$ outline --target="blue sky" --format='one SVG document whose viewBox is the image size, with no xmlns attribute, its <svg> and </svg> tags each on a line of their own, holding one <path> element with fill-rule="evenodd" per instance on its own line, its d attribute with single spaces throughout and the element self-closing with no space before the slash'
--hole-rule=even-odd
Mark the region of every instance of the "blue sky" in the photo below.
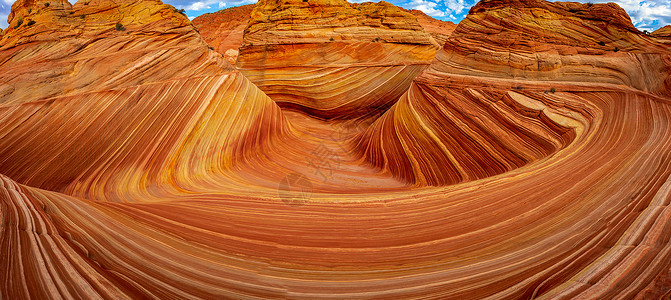
<svg viewBox="0 0 671 300">
<path fill-rule="evenodd" d="M 587 2 L 600 3 L 615 2 L 628 12 L 635 26 L 641 30 L 653 31 L 665 25 L 671 24 L 671 0 L 649 0 L 645 1 L 635 0 L 576 0 L 580 2 Z M 448 20 L 457 23 L 464 18 L 468 11 L 477 1 L 473 0 L 386 0 L 404 8 L 421 10 L 432 17 L 443 20 Z M 256 0 L 202 0 L 198 1 L 188 0 L 164 0 L 164 3 L 171 4 L 178 8 L 186 10 L 187 15 L 191 18 L 207 13 L 222 9 L 256 2 Z M 0 0 L 0 28 L 7 28 L 7 19 L 13 0 Z M 366 0 L 350 0 L 350 2 L 366 2 Z"/>
</svg>

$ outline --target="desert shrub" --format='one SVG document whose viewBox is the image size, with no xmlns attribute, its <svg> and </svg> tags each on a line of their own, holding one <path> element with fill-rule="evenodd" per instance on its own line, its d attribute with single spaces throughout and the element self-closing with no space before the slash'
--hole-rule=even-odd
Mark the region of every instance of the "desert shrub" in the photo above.
<svg viewBox="0 0 671 300">
<path fill-rule="evenodd" d="M 37 21 L 31 20 L 29 22 L 28 20 L 27 26 L 31 26 L 37 23 L 35 22 Z"/>
<path fill-rule="evenodd" d="M 616 46 L 613 50 L 614 52 L 618 52 L 620 49 L 617 47 Z"/>
<path fill-rule="evenodd" d="M 23 23 L 24 21 L 22 17 L 19 17 L 18 21 L 17 19 L 17 23 L 14 27 L 14 29 L 16 29 L 20 27 Z"/>
<path fill-rule="evenodd" d="M 117 23 L 115 26 L 116 30 L 119 31 L 124 31 L 126 29 L 121 23 Z"/>
<path fill-rule="evenodd" d="M 49 7 L 50 5 L 51 4 L 47 2 L 45 3 L 44 4 L 45 7 Z"/>
<path fill-rule="evenodd" d="M 556 90 L 553 86 L 550 90 L 551 93 L 555 93 L 556 91 Z"/>
<path fill-rule="evenodd" d="M 597 43 L 601 46 L 605 46 L 605 42 L 601 41 L 600 41 Z"/>
</svg>

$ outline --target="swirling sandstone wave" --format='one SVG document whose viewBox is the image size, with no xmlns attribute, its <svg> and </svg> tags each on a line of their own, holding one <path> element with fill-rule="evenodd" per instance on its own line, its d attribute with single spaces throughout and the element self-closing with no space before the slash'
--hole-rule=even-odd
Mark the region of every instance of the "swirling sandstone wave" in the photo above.
<svg viewBox="0 0 671 300">
<path fill-rule="evenodd" d="M 366 122 L 319 121 L 300 112 L 282 109 L 208 47 L 182 15 L 157 1 L 120 1 L 108 10 L 109 1 L 39 9 L 27 1 L 14 6 L 15 15 L 41 20 L 29 27 L 9 27 L 0 45 L 0 76 L 6 84 L 0 99 L 0 290 L 3 299 L 85 298 L 90 299 L 129 298 L 191 299 L 234 298 L 505 298 L 647 298 L 668 296 L 671 253 L 671 54 L 660 42 L 636 31 L 617 6 L 567 3 L 485 1 L 473 8 L 426 71 L 413 81 L 400 100 L 368 127 Z M 302 203 L 288 201 L 278 189 L 285 175 L 299 173 L 312 183 L 312 194 Z M 314 173 L 310 166 L 327 155 L 331 164 L 328 180 Z M 116 30 L 118 13 L 148 13 Z M 365 128 L 338 132 L 336 125 Z M 32 86 L 12 78 L 36 78 Z M 111 68 L 95 68 L 105 61 Z"/>
<path fill-rule="evenodd" d="M 634 28 L 623 10 L 613 5 L 580 5 L 573 3 L 551 3 L 535 1 L 487 1 L 476 5 L 451 36 L 430 67 L 417 79 L 400 101 L 355 141 L 357 149 L 366 161 L 404 180 L 420 186 L 450 184 L 488 177 L 508 171 L 549 156 L 569 145 L 577 131 L 582 132 L 593 122 L 596 107 L 587 107 L 582 94 L 591 91 L 603 98 L 614 98 L 610 92 L 634 89 L 660 100 L 670 96 L 669 51 Z M 511 9 L 510 2 L 517 6 Z"/>
<path fill-rule="evenodd" d="M 376 117 L 394 103 L 408 87 L 413 78 L 429 64 L 439 47 L 433 38 L 424 31 L 413 15 L 383 1 L 379 3 L 364 3 L 354 7 L 343 0 L 332 1 L 316 0 L 307 1 L 297 0 L 286 1 L 262 0 L 256 6 L 244 37 L 244 43 L 236 64 L 241 72 L 282 107 L 304 112 L 323 119 L 346 119 Z"/>
</svg>

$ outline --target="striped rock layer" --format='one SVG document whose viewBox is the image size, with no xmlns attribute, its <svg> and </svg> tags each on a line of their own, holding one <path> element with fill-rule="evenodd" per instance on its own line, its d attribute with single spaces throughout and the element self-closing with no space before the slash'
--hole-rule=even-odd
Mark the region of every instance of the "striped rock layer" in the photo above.
<svg viewBox="0 0 671 300">
<path fill-rule="evenodd" d="M 244 30 L 249 22 L 254 5 L 250 4 L 237 7 L 232 7 L 215 12 L 202 15 L 193 19 L 193 24 L 199 31 L 204 40 L 216 51 L 224 55 L 227 61 L 232 64 L 235 64 L 239 52 L 239 48 L 243 42 L 243 38 Z"/>
<path fill-rule="evenodd" d="M 456 28 L 458 26 L 452 22 L 448 21 L 444 21 L 432 18 L 420 10 L 414 9 L 408 10 L 402 9 L 414 15 L 424 30 L 432 36 L 440 46 L 444 45 L 447 39 Z"/>
<path fill-rule="evenodd" d="M 354 119 L 378 116 L 398 99 L 408 87 L 410 83 L 431 61 L 439 47 L 435 40 L 421 27 L 416 17 L 384 1 L 377 3 L 365 3 L 353 6 L 343 0 L 292 0 L 288 1 L 264 0 L 257 3 L 245 32 L 244 41 L 236 64 L 240 71 L 283 108 L 304 112 L 322 119 Z"/>
<path fill-rule="evenodd" d="M 659 41 L 668 45 L 671 44 L 671 25 L 667 25 L 655 31 L 650 34 L 651 36 Z"/>
<path fill-rule="evenodd" d="M 313 111 L 284 109 L 208 47 L 185 16 L 156 0 L 76 3 L 18 1 L 0 41 L 0 292 L 1 299 L 121 299 L 314 298 L 557 299 L 644 299 L 669 297 L 671 287 L 671 53 L 661 42 L 636 31 L 618 6 L 534 1 L 484 1 L 474 7 L 427 69 L 373 123 L 314 119 Z M 379 89 L 385 83 L 372 81 L 368 89 Z"/>
</svg>

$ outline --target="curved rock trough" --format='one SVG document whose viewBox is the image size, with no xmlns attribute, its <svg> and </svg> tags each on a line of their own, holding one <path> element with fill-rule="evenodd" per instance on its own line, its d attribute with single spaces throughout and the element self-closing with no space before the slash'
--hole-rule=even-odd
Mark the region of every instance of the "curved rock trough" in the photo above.
<svg viewBox="0 0 671 300">
<path fill-rule="evenodd" d="M 0 36 L 0 299 L 218 299 L 222 298 L 471 299 L 657 299 L 671 296 L 671 55 L 664 30 L 648 35 L 638 31 L 618 5 L 532 0 L 481 0 L 449 35 L 429 34 L 422 24 L 434 24 L 387 3 L 351 5 L 341 0 L 261 0 L 251 11 L 237 61 L 220 53 L 205 40 L 234 47 L 236 43 L 202 37 L 185 15 L 158 0 L 69 2 L 19 0 L 13 5 L 8 27 Z M 240 23 L 218 26 L 233 37 Z"/>
</svg>

